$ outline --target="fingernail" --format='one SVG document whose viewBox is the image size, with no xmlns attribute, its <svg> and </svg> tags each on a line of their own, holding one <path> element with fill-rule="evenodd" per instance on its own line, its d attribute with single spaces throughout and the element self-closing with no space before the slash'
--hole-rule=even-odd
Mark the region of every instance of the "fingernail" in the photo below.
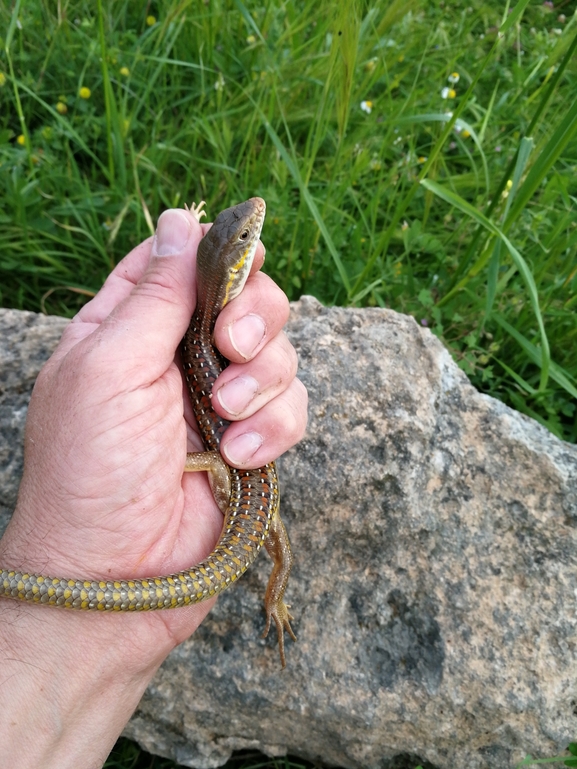
<svg viewBox="0 0 577 769">
<path fill-rule="evenodd" d="M 156 256 L 161 256 L 174 255 L 180 253 L 183 249 L 188 241 L 190 234 L 190 224 L 188 216 L 184 212 L 177 209 L 171 209 L 162 213 L 158 220 L 156 232 L 152 250 L 152 254 Z"/>
<path fill-rule="evenodd" d="M 245 359 L 251 358 L 266 335 L 266 325 L 264 321 L 260 316 L 253 314 L 249 314 L 236 321 L 228 327 L 230 341 L 235 350 Z"/>
<path fill-rule="evenodd" d="M 241 465 L 249 461 L 262 445 L 264 440 L 262 436 L 255 432 L 249 432 L 236 437 L 228 442 L 224 447 L 228 461 L 234 466 Z"/>
<path fill-rule="evenodd" d="M 219 401 L 223 408 L 232 415 L 240 415 L 252 400 L 258 391 L 259 387 L 258 383 L 252 376 L 242 375 L 227 382 L 220 388 L 216 394 Z"/>
</svg>

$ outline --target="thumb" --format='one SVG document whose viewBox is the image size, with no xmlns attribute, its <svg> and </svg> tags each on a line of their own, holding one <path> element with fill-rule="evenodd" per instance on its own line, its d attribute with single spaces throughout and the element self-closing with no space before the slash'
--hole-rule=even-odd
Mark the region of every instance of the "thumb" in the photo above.
<svg viewBox="0 0 577 769">
<path fill-rule="evenodd" d="M 148 266 L 128 296 L 118 304 L 91 337 L 96 336 L 90 345 L 93 354 L 108 365 L 114 365 L 118 377 L 130 376 L 135 386 L 153 381 L 165 372 L 174 358 L 175 351 L 186 330 L 196 303 L 196 252 L 203 234 L 201 225 L 191 213 L 179 209 L 168 209 L 160 215 Z"/>
</svg>

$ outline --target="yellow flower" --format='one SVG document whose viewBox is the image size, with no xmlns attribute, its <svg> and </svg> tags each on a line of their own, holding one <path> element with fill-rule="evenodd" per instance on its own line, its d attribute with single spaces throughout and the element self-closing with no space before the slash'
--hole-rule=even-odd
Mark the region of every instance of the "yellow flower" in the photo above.
<svg viewBox="0 0 577 769">
<path fill-rule="evenodd" d="M 6 77 L 4 73 L 0 71 L 0 87 L 4 86 L 6 82 Z"/>
<path fill-rule="evenodd" d="M 17 143 L 22 146 L 25 145 L 25 136 L 22 134 L 17 137 Z"/>
<path fill-rule="evenodd" d="M 56 103 L 56 110 L 59 114 L 63 115 L 67 113 L 68 109 L 66 104 L 64 102 L 60 101 Z"/>
<path fill-rule="evenodd" d="M 467 138 L 471 136 L 470 132 L 467 129 L 463 129 L 461 133 L 461 137 L 463 138 Z"/>
<path fill-rule="evenodd" d="M 91 96 L 91 91 L 89 88 L 85 87 L 81 87 L 79 90 L 79 96 L 83 99 L 88 100 Z"/>
<path fill-rule="evenodd" d="M 423 164 L 427 162 L 428 158 L 425 156 L 420 156 L 417 160 L 417 161 L 419 164 Z"/>
<path fill-rule="evenodd" d="M 120 70 L 120 74 L 123 76 L 128 77 L 130 74 L 130 70 L 126 67 L 122 67 Z"/>
<path fill-rule="evenodd" d="M 256 43 L 256 39 L 255 35 L 250 34 L 246 39 L 246 41 L 248 45 L 252 45 Z"/>
<path fill-rule="evenodd" d="M 508 181 L 507 179 L 506 186 L 507 190 L 509 190 L 512 188 L 513 184 L 512 180 L 510 178 Z"/>
<path fill-rule="evenodd" d="M 456 97 L 456 92 L 453 88 L 444 87 L 441 92 L 441 95 L 443 99 L 454 98 Z"/>
<path fill-rule="evenodd" d="M 154 26 L 156 23 L 156 17 L 152 15 L 150 15 L 146 17 L 146 22 L 147 26 Z"/>
</svg>

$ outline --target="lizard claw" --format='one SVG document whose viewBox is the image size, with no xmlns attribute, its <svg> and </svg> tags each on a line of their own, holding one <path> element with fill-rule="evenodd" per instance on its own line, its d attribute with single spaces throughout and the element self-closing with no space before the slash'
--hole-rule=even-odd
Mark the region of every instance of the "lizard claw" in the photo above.
<svg viewBox="0 0 577 769">
<path fill-rule="evenodd" d="M 267 619 L 266 625 L 262 637 L 265 638 L 268 634 L 272 621 L 274 621 L 277 630 L 279 645 L 279 650 L 282 668 L 286 668 L 286 661 L 284 649 L 284 631 L 286 630 L 293 641 L 297 640 L 289 622 L 295 618 L 289 612 L 290 605 L 285 604 L 281 599 L 275 605 L 266 607 Z"/>
<path fill-rule="evenodd" d="M 203 209 L 205 205 L 205 201 L 201 201 L 197 206 L 193 201 L 189 209 L 185 202 L 184 207 L 199 223 L 202 216 L 206 216 L 206 212 Z"/>
</svg>

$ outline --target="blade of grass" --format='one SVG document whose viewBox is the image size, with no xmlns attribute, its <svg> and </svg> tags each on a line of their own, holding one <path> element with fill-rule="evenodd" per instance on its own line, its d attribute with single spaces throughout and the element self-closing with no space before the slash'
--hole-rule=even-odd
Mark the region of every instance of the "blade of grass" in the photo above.
<svg viewBox="0 0 577 769">
<path fill-rule="evenodd" d="M 131 119 L 136 120 L 139 116 L 142 109 L 149 106 L 154 100 L 152 96 L 156 83 L 163 71 L 162 65 L 166 64 L 190 68 L 198 70 L 202 73 L 205 69 L 205 66 L 182 60 L 170 59 L 169 56 L 170 52 L 173 48 L 181 32 L 186 20 L 186 15 L 182 14 L 178 24 L 174 23 L 174 27 L 170 30 L 172 34 L 167 38 L 163 56 L 150 55 L 140 53 L 135 57 L 136 61 L 139 59 L 156 62 L 158 66 L 150 75 L 147 79 L 146 86 L 143 90 L 141 96 L 131 114 Z M 212 70 L 215 74 L 217 70 Z"/>
<path fill-rule="evenodd" d="M 403 116 L 393 121 L 397 125 L 418 123 L 437 122 L 448 123 L 452 118 L 452 113 L 425 113 L 421 115 Z M 490 186 L 488 166 L 486 156 L 483 150 L 481 140 L 472 126 L 464 120 L 459 118 L 455 122 L 455 127 L 460 131 L 464 130 L 468 131 L 480 154 L 485 176 L 485 183 L 488 190 Z"/>
<path fill-rule="evenodd" d="M 435 143 L 428 158 L 423 167 L 419 176 L 412 185 L 402 201 L 397 205 L 388 228 L 384 231 L 378 243 L 366 265 L 359 275 L 352 289 L 353 295 L 359 291 L 361 284 L 365 282 L 376 261 L 380 255 L 386 252 L 392 236 L 416 193 L 422 180 L 426 178 L 431 167 L 436 160 L 459 117 L 468 103 L 481 76 L 491 60 L 496 49 L 500 43 L 500 39 L 498 35 L 477 71 L 462 99 Z"/>
<path fill-rule="evenodd" d="M 503 369 L 519 386 L 522 389 L 530 395 L 533 396 L 537 394 L 537 390 L 531 386 L 528 382 L 520 376 L 503 361 L 495 357 L 493 358 Z"/>
<path fill-rule="evenodd" d="M 527 128 L 525 135 L 530 137 L 534 134 L 545 111 L 569 63 L 577 50 L 577 32 L 562 61 L 551 80 Z M 521 144 L 509 163 L 485 211 L 485 216 L 489 217 L 501 199 L 501 195 L 506 186 L 507 182 L 510 178 L 517 161 L 517 157 Z M 455 272 L 450 288 L 456 286 L 460 278 L 468 268 L 483 232 L 483 228 L 479 226 L 471 241 L 468 249 Z M 451 289 L 441 301 L 441 305 L 450 299 L 453 293 Z"/>
<path fill-rule="evenodd" d="M 19 88 L 25 92 L 35 100 L 61 124 L 68 136 L 74 139 L 80 148 L 89 155 L 94 162 L 100 169 L 107 180 L 109 173 L 108 169 L 96 155 L 90 149 L 68 120 L 62 116 L 51 106 L 23 83 L 19 82 Z"/>
<path fill-rule="evenodd" d="M 567 144 L 577 132 L 577 99 L 576 99 L 531 168 L 524 182 L 520 187 L 513 206 L 507 200 L 506 213 L 502 227 L 503 234 L 508 231 L 524 209 L 531 198 L 539 187 Z M 532 149 L 533 139 L 524 136 L 520 143 L 516 158 L 513 183 L 515 193 Z M 486 248 L 481 256 L 468 272 L 443 298 L 439 304 L 444 304 L 458 292 L 468 280 L 468 276 L 478 273 L 489 258 L 489 253 Z M 459 275 L 463 271 L 460 266 Z"/>
<path fill-rule="evenodd" d="M 510 207 L 514 199 L 522 176 L 529 159 L 534 143 L 531 138 L 523 137 L 519 150 L 516 164 L 511 182 L 511 187 L 507 199 L 503 219 L 506 219 Z M 489 319 L 495 299 L 497 288 L 497 283 L 500 264 L 500 257 L 502 241 L 497 238 L 488 268 L 487 295 L 485 318 L 485 322 Z"/>
<path fill-rule="evenodd" d="M 530 137 L 522 137 L 518 151 L 517 158 L 511 182 L 512 182 L 506 202 L 505 209 L 502 217 L 503 221 L 507 220 L 511 205 L 513 201 L 516 197 L 519 186 L 530 156 L 534 146 L 534 140 Z"/>
<path fill-rule="evenodd" d="M 263 36 L 258 26 L 244 4 L 241 0 L 234 0 L 235 4 L 245 21 L 248 27 L 254 32 L 261 42 L 265 47 L 269 47 L 269 46 L 266 40 Z"/>
<path fill-rule="evenodd" d="M 538 366 L 541 366 L 542 356 L 542 350 L 533 344 L 510 324 L 505 319 L 500 313 L 493 313 L 493 319 L 508 333 L 514 338 L 525 351 L 530 359 Z M 577 387 L 572 382 L 572 377 L 559 365 L 552 361 L 550 362 L 550 376 L 555 381 L 570 395 L 574 398 L 577 398 Z"/>
<path fill-rule="evenodd" d="M 500 266 L 500 258 L 502 242 L 500 239 L 497 239 L 494 245 L 493 253 L 489 262 L 487 277 L 487 291 L 484 324 L 489 320 L 496 295 L 499 270 Z"/>
<path fill-rule="evenodd" d="M 531 0 L 521 0 L 512 10 L 508 15 L 506 14 L 499 30 L 499 34 L 503 34 L 511 28 L 520 18 L 530 1 Z"/>
<path fill-rule="evenodd" d="M 117 170 L 120 174 L 120 182 L 122 189 L 126 190 L 126 170 L 122 152 L 123 138 L 119 123 L 118 111 L 109 76 L 107 60 L 108 56 L 104 26 L 104 16 L 102 6 L 102 0 L 98 0 L 97 6 L 100 50 L 100 57 L 104 94 L 107 130 L 108 163 L 110 183 L 114 184 Z"/>
<path fill-rule="evenodd" d="M 541 377 L 539 389 L 541 392 L 546 388 L 550 364 L 550 349 L 539 304 L 538 291 L 532 274 L 525 260 L 505 235 L 502 230 L 469 203 L 452 191 L 448 190 L 432 180 L 422 180 L 422 185 L 426 188 L 476 221 L 495 236 L 500 238 L 509 251 L 510 255 L 527 287 L 530 301 L 540 332 L 542 348 L 542 353 L 540 365 L 541 369 Z"/>
<path fill-rule="evenodd" d="M 543 180 L 559 157 L 562 151 L 577 132 L 577 99 L 575 99 L 561 122 L 537 158 L 520 188 L 516 199 L 502 227 L 506 232 L 516 220 L 529 201 L 541 184 Z"/>
<path fill-rule="evenodd" d="M 18 84 L 15 76 L 10 49 L 15 29 L 17 25 L 20 8 L 21 0 L 16 0 L 12 13 L 4 47 L 5 55 L 7 60 L 10 76 L 12 83 L 17 112 L 21 130 L 24 137 L 24 141 L 27 154 L 29 170 L 33 173 L 33 168 L 32 153 L 29 132 L 27 126 L 18 88 Z"/>
<path fill-rule="evenodd" d="M 349 297 L 351 294 L 351 286 L 346 270 L 326 225 L 310 192 L 302 179 L 297 163 L 289 154 L 277 133 L 258 105 L 255 105 L 260 114 L 262 122 L 273 144 L 279 153 L 296 183 L 324 239 L 338 271 L 343 285 Z M 285 130 L 289 130 L 285 121 Z"/>
</svg>

